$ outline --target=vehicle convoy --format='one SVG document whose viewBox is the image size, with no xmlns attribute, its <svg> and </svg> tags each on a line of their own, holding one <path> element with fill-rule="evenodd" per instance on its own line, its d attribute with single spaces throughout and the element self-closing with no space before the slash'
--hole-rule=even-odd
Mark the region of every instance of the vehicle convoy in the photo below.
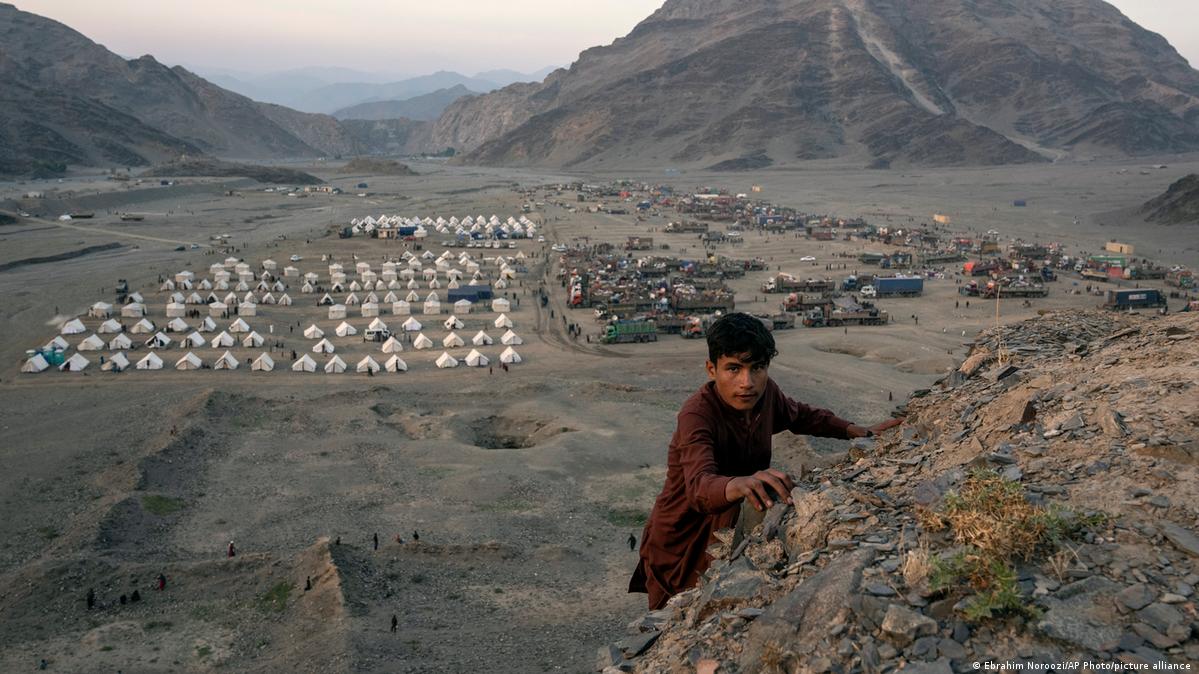
<svg viewBox="0 0 1199 674">
<path fill-rule="evenodd" d="M 853 306 L 844 308 L 831 305 L 809 311 L 805 316 L 803 323 L 806 327 L 835 327 L 857 325 L 883 325 L 889 322 L 889 314 L 885 311 L 868 304 L 859 306 Z"/>
<path fill-rule="evenodd" d="M 1153 289 L 1126 289 L 1124 290 L 1108 290 L 1105 295 L 1105 308 L 1122 310 L 1124 309 L 1151 308 L 1166 306 L 1166 300 L 1160 291 Z"/>
<path fill-rule="evenodd" d="M 608 344 L 636 343 L 657 341 L 657 327 L 653 321 L 645 320 L 622 320 L 610 323 L 601 339 L 601 343 Z"/>
<path fill-rule="evenodd" d="M 830 292 L 836 289 L 836 283 L 830 279 L 798 279 L 789 274 L 781 273 L 762 284 L 761 292 L 767 293 L 790 293 L 794 292 L 825 293 Z"/>
<path fill-rule="evenodd" d="M 863 286 L 858 292 L 863 297 L 920 296 L 923 291 L 924 279 L 920 277 L 876 277 L 872 285 Z"/>
<path fill-rule="evenodd" d="M 830 300 L 819 294 L 811 294 L 791 293 L 780 305 L 780 310 L 788 312 L 805 312 L 823 305 L 827 304 Z"/>
</svg>

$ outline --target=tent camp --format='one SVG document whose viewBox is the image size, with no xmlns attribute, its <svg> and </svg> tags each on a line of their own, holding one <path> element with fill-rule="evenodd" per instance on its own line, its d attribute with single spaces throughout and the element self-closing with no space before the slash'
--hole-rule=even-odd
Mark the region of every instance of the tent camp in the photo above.
<svg viewBox="0 0 1199 674">
<path fill-rule="evenodd" d="M 21 372 L 26 373 L 39 373 L 48 369 L 49 365 L 45 358 L 40 353 L 36 353 L 23 364 L 21 368 Z"/>
<path fill-rule="evenodd" d="M 227 350 L 214 364 L 213 368 L 217 370 L 233 370 L 237 369 L 239 364 L 237 359 Z"/>
<path fill-rule="evenodd" d="M 368 355 L 357 363 L 356 370 L 359 373 L 364 373 L 369 371 L 375 373 L 379 372 L 381 368 L 379 364 L 372 358 Z"/>
<path fill-rule="evenodd" d="M 239 318 L 231 324 L 228 331 L 235 334 L 242 334 L 250 332 L 251 328 L 245 321 Z"/>
<path fill-rule="evenodd" d="M 77 318 L 64 323 L 60 330 L 60 334 L 67 335 L 81 334 L 86 331 L 86 328 L 82 321 Z"/>
<path fill-rule="evenodd" d="M 507 364 L 514 364 L 521 363 L 523 358 L 510 346 L 501 353 L 500 358 L 501 362 Z"/>
<path fill-rule="evenodd" d="M 200 368 L 202 364 L 201 360 L 190 351 L 178 360 L 175 365 L 175 369 L 180 370 L 196 370 Z"/>
<path fill-rule="evenodd" d="M 80 354 L 76 353 L 68 359 L 59 367 L 60 371 L 69 371 L 73 372 L 85 370 L 90 365 L 90 361 Z"/>
<path fill-rule="evenodd" d="M 347 367 L 346 363 L 338 356 L 334 355 L 328 360 L 324 366 L 324 371 L 327 373 L 344 373 Z"/>
<path fill-rule="evenodd" d="M 128 331 L 133 334 L 148 334 L 155 331 L 155 326 L 153 322 L 143 318 L 135 324 Z M 187 328 L 186 324 L 184 324 L 184 330 L 188 329 Z"/>
<path fill-rule="evenodd" d="M 513 322 L 504 314 L 502 314 L 494 320 L 494 326 L 497 328 L 509 328 L 509 329 L 513 327 Z"/>
<path fill-rule="evenodd" d="M 481 330 L 472 338 L 472 344 L 475 346 L 484 346 L 493 344 L 493 340 L 485 331 Z"/>
<path fill-rule="evenodd" d="M 149 353 L 135 364 L 136 369 L 143 370 L 161 370 L 164 364 L 161 358 L 156 353 Z"/>
<path fill-rule="evenodd" d="M 111 350 L 115 351 L 128 349 L 132 347 L 132 340 L 125 334 L 118 334 L 109 342 L 108 347 Z"/>
<path fill-rule="evenodd" d="M 464 341 L 454 332 L 450 332 L 442 341 L 443 347 L 448 348 L 460 347 L 464 345 Z"/>
<path fill-rule="evenodd" d="M 465 358 L 466 365 L 469 367 L 486 367 L 490 362 L 488 358 L 476 350 L 472 349 Z"/>
<path fill-rule="evenodd" d="M 270 355 L 266 353 L 263 353 L 251 363 L 251 371 L 261 371 L 266 372 L 273 371 L 275 365 L 273 360 Z"/>
<path fill-rule="evenodd" d="M 312 348 L 312 352 L 317 353 L 334 353 L 335 349 L 334 345 L 326 339 L 322 339 Z"/>
<path fill-rule="evenodd" d="M 96 351 L 104 349 L 105 344 L 104 340 L 97 335 L 93 334 L 81 341 L 77 346 L 77 351 Z"/>
<path fill-rule="evenodd" d="M 112 305 L 101 301 L 94 304 L 89 308 L 88 315 L 91 317 L 105 319 L 110 317 L 112 310 Z"/>
<path fill-rule="evenodd" d="M 305 354 L 292 364 L 291 369 L 296 372 L 303 372 L 312 373 L 316 371 L 317 365 L 316 361 L 311 357 L 309 355 Z"/>
<path fill-rule="evenodd" d="M 398 353 L 403 351 L 402 343 L 393 336 L 387 339 L 383 344 L 381 349 L 383 353 Z"/>
<path fill-rule="evenodd" d="M 304 336 L 309 339 L 320 339 L 324 337 L 324 332 L 319 327 L 313 324 L 304 330 Z"/>
<path fill-rule="evenodd" d="M 198 332 L 193 332 L 182 340 L 182 344 L 187 347 L 196 348 L 204 346 L 208 341 Z"/>
<path fill-rule="evenodd" d="M 413 344 L 414 349 L 421 350 L 432 348 L 433 344 L 432 340 L 425 336 L 421 333 L 414 339 Z"/>
<path fill-rule="evenodd" d="M 492 301 L 492 311 L 505 313 L 511 310 L 511 305 L 510 301 L 504 298 L 497 298 Z"/>
<path fill-rule="evenodd" d="M 356 336 L 359 331 L 347 322 L 344 321 L 335 328 L 335 334 L 339 337 Z"/>
<path fill-rule="evenodd" d="M 150 348 L 168 348 L 173 341 L 162 332 L 158 332 L 146 341 L 145 345 Z"/>
<path fill-rule="evenodd" d="M 249 348 L 254 348 L 261 347 L 265 342 L 264 338 L 255 331 L 250 331 L 242 341 L 242 346 Z"/>
<path fill-rule="evenodd" d="M 523 340 L 515 333 L 511 330 L 507 330 L 501 338 L 501 342 L 506 345 L 518 345 L 523 344 Z"/>
<path fill-rule="evenodd" d="M 346 318 L 347 313 L 346 306 L 341 304 L 335 304 L 330 306 L 328 312 L 328 318 L 331 320 L 341 320 Z"/>
<path fill-rule="evenodd" d="M 114 319 L 107 320 L 98 327 L 97 332 L 101 334 L 113 334 L 121 332 L 124 330 L 124 326 Z"/>
<path fill-rule="evenodd" d="M 389 372 L 405 372 L 409 369 L 407 363 L 398 356 L 394 355 L 386 361 L 384 368 Z"/>
<path fill-rule="evenodd" d="M 458 367 L 459 362 L 447 353 L 449 352 L 443 352 L 443 354 L 437 358 L 436 363 L 437 367 L 442 369 Z"/>
</svg>

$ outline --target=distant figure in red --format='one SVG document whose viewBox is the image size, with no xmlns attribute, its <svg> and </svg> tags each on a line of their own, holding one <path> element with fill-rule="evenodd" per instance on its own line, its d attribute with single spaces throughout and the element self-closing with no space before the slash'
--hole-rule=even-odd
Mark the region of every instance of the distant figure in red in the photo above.
<svg viewBox="0 0 1199 674">
<path fill-rule="evenodd" d="M 164 591 L 166 586 L 166 576 L 160 573 L 157 579 L 157 587 L 158 591 Z"/>
<path fill-rule="evenodd" d="M 230 558 L 234 557 L 236 553 L 234 542 L 230 541 L 227 547 L 227 557 Z"/>
</svg>

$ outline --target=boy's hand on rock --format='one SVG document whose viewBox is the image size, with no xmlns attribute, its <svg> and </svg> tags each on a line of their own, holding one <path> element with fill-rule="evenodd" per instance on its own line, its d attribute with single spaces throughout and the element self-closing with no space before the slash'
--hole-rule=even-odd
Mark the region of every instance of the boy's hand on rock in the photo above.
<svg viewBox="0 0 1199 674">
<path fill-rule="evenodd" d="M 791 504 L 790 494 L 795 485 L 790 477 L 785 473 L 777 469 L 770 468 L 756 473 L 750 476 L 736 477 L 729 481 L 726 486 L 726 499 L 732 502 L 738 501 L 743 499 L 759 511 L 763 511 L 774 505 L 774 498 L 780 498 L 784 503 Z"/>
</svg>

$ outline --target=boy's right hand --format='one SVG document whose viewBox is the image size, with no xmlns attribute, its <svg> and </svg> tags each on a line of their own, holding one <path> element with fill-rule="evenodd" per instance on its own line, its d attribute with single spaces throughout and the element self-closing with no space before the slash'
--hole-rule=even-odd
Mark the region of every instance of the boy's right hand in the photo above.
<svg viewBox="0 0 1199 674">
<path fill-rule="evenodd" d="M 780 498 L 784 503 L 791 504 L 790 494 L 795 485 L 788 475 L 777 469 L 770 468 L 765 470 L 759 471 L 753 475 L 733 478 L 726 485 L 726 499 L 732 503 L 744 499 L 759 511 L 764 511 L 773 505 L 775 498 Z"/>
</svg>

